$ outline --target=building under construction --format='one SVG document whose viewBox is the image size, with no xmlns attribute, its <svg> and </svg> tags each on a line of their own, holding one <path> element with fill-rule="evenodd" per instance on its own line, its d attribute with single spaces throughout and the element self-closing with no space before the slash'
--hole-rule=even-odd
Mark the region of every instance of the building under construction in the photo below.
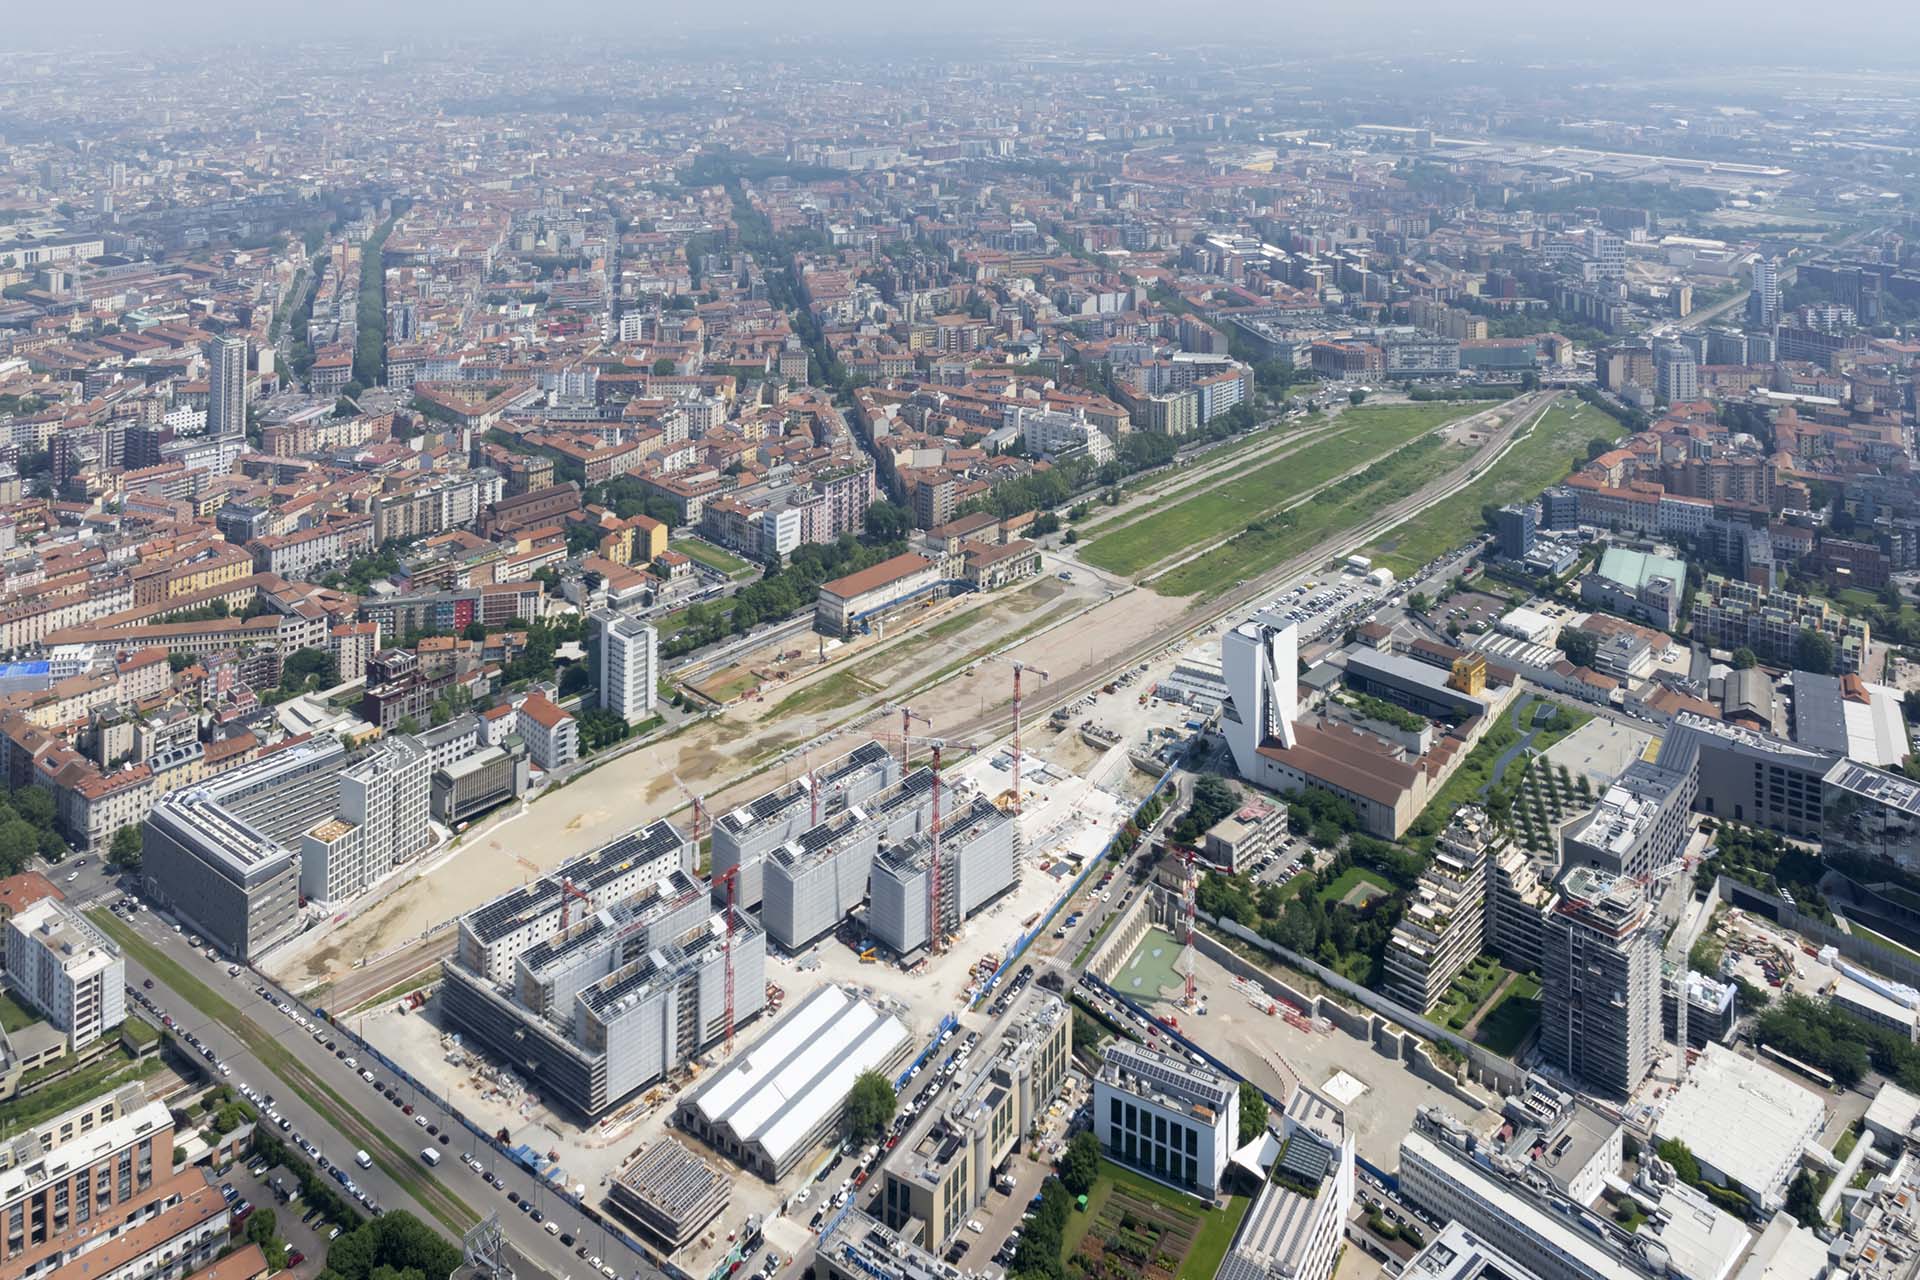
<svg viewBox="0 0 1920 1280">
<path fill-rule="evenodd" d="M 789 951 L 801 949 L 828 932 L 866 900 L 873 862 L 880 849 L 903 842 L 929 829 L 932 809 L 932 772 L 923 767 L 893 785 L 845 809 L 769 852 L 763 862 L 761 920 L 771 940 Z"/>
<path fill-rule="evenodd" d="M 446 964 L 441 1000 L 450 1023 L 545 1098 L 592 1118 L 668 1076 L 762 1010 L 765 995 L 764 934 L 752 920 L 736 912 L 731 923 L 732 1011 L 728 1011 L 728 916 L 712 906 L 708 886 L 677 866 L 618 900 L 595 899 L 590 909 L 577 909 L 564 926 L 508 955 L 468 947 L 471 939 L 525 936 L 513 924 L 525 909 L 522 889 L 478 908 L 461 920 L 461 946 Z"/>
<path fill-rule="evenodd" d="M 598 849 L 564 862 L 556 871 L 500 896 L 460 918 L 457 952 L 460 965 L 499 986 L 513 982 L 515 960 L 531 947 L 561 932 L 565 925 L 627 898 L 664 879 L 675 869 L 691 873 L 695 863 L 695 844 L 668 821 L 662 820 L 621 836 Z"/>
<path fill-rule="evenodd" d="M 938 910 L 942 937 L 956 935 L 968 917 L 1018 883 L 1021 859 L 1017 821 L 977 794 L 943 818 L 939 839 L 938 905 L 934 907 L 934 843 L 931 831 L 888 848 L 875 859 L 870 879 L 869 925 L 872 936 L 903 957 L 930 946 L 929 911 Z"/>
<path fill-rule="evenodd" d="M 719 886 L 728 870 L 739 867 L 734 902 L 741 910 L 759 906 L 763 897 L 763 862 L 768 854 L 826 819 L 897 783 L 902 773 L 900 762 L 878 741 L 870 741 L 825 766 L 787 783 L 713 819 L 711 862 L 714 885 Z"/>
</svg>

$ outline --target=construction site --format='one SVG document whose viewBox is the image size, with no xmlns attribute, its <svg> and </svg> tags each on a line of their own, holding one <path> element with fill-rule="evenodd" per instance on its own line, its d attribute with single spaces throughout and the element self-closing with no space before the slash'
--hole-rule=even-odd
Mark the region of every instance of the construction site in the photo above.
<svg viewBox="0 0 1920 1280">
<path fill-rule="evenodd" d="M 672 1114 L 708 1078 L 780 1028 L 782 1016 L 832 986 L 900 1020 L 916 1049 L 934 1036 L 945 1013 L 970 1007 L 1022 939 L 1038 932 L 1048 911 L 1124 823 L 1149 780 L 1121 742 L 1096 754 L 1086 775 L 1060 768 L 1045 745 L 1023 751 L 896 732 L 924 726 L 896 711 L 881 721 L 895 729 L 849 734 L 817 754 L 817 767 L 709 819 L 703 800 L 674 835 L 641 842 L 661 850 L 645 869 L 660 882 L 636 890 L 633 871 L 598 850 L 462 916 L 452 962 L 424 1001 L 385 1000 L 356 1018 L 356 1030 L 475 1120 L 540 1158 L 558 1152 L 549 1174 L 596 1195 L 640 1151 L 675 1133 Z M 881 940 L 868 925 L 867 880 L 886 861 L 914 875 L 923 929 L 933 902 L 946 925 L 936 935 Z M 726 1221 L 776 1213 L 820 1162 L 807 1154 L 773 1181 L 694 1142 L 694 1153 L 728 1180 Z M 679 856 L 713 831 L 714 847 L 753 848 L 756 821 L 795 828 L 760 854 L 761 899 L 754 911 L 738 905 L 745 855 L 704 883 L 679 870 Z M 660 942 L 670 942 L 665 969 L 686 969 L 699 996 L 677 1039 L 624 1034 L 624 1027 L 669 1025 L 646 1005 L 662 973 Z M 727 1244 L 701 1238 L 681 1261 L 696 1273 Z M 728 937 L 732 946 L 734 1028 L 729 1049 L 724 993 Z M 586 1043 L 638 1055 L 626 1066 L 595 1065 Z M 1146 714 L 1145 701 L 1121 689 L 1098 701 Z M 584 1045 L 555 1019 L 565 1006 L 590 1033 Z M 940 856 L 934 858 L 935 747 L 939 760 Z M 484 1031 L 487 1021 L 515 1023 L 523 1035 L 510 1041 Z M 565 1093 L 577 1086 L 605 1109 L 584 1108 Z M 1081 743 L 1079 736 L 1044 730 L 1038 737 Z M 736 911 L 725 906 L 728 883 L 736 883 Z"/>
</svg>

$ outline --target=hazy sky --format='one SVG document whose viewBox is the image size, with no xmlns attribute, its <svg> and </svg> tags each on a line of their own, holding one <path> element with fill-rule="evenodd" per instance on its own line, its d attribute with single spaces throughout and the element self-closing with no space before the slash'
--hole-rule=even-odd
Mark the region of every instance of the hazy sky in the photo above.
<svg viewBox="0 0 1920 1280">
<path fill-rule="evenodd" d="M 78 8 L 45 0 L 7 0 L 9 35 L 72 46 L 80 30 L 94 43 L 131 45 L 169 39 L 291 42 L 359 37 L 375 44 L 419 35 L 496 33 L 521 38 L 597 31 L 612 44 L 645 44 L 650 33 L 725 33 L 744 48 L 798 31 L 862 45 L 981 35 L 1056 41 L 1067 48 L 1215 43 L 1320 55 L 1464 43 L 1488 49 L 1527 47 L 1557 61 L 1601 56 L 1670 65 L 1677 54 L 1723 70 L 1730 59 L 1766 54 L 1781 62 L 1851 56 L 1868 66 L 1920 65 L 1920 4 L 1912 0 L 1852 0 L 1822 11 L 1780 0 L 1638 0 L 1557 5 L 1511 0 L 1338 0 L 1310 5 L 1288 0 L 1223 0 L 1201 5 L 1125 0 L 975 0 L 959 5 L 902 4 L 899 0 L 725 0 L 707 5 L 644 0 L 300 0 L 278 4 L 249 0 L 95 0 Z"/>
</svg>

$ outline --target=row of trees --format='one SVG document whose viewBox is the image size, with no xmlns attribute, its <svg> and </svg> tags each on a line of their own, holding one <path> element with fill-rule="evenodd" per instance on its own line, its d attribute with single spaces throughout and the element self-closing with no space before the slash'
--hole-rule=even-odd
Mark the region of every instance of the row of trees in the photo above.
<svg viewBox="0 0 1920 1280">
<path fill-rule="evenodd" d="M 1910 1091 L 1920 1090 L 1920 1047 L 1895 1031 L 1865 1022 L 1831 1005 L 1800 995 L 1788 995 L 1760 1013 L 1754 1024 L 1753 1039 L 1829 1074 L 1840 1087 L 1850 1087 L 1874 1069 Z"/>
<path fill-rule="evenodd" d="M 743 635 L 763 622 L 785 619 L 814 604 L 820 584 L 863 569 L 904 551 L 905 543 L 894 541 L 862 541 L 847 533 L 834 543 L 803 545 L 795 549 L 786 565 L 769 570 L 760 580 L 743 588 L 728 601 L 702 601 L 689 607 L 683 627 L 660 645 L 663 657 L 677 657 L 730 635 Z"/>
</svg>

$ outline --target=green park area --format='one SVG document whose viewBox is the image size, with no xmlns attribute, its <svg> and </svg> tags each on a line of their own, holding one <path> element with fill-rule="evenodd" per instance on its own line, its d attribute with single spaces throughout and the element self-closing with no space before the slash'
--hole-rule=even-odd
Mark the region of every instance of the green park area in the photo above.
<svg viewBox="0 0 1920 1280">
<path fill-rule="evenodd" d="M 1474 1034 L 1473 1040 L 1495 1053 L 1512 1059 L 1538 1026 L 1541 1018 L 1540 981 L 1531 974 L 1520 974 L 1507 988 L 1490 1011 L 1483 1014 Z"/>
<path fill-rule="evenodd" d="M 1258 518 L 1230 540 L 1150 580 L 1147 585 L 1162 596 L 1214 596 L 1317 547 L 1342 531 L 1354 529 L 1464 460 L 1468 450 L 1437 435 L 1426 435 L 1402 446 L 1360 471 L 1325 488 L 1310 502 Z"/>
<path fill-rule="evenodd" d="M 1384 876 L 1368 868 L 1356 865 L 1349 867 L 1317 893 L 1318 900 L 1326 904 L 1340 903 L 1362 908 L 1375 899 L 1388 896 L 1392 891 L 1392 887 Z"/>
<path fill-rule="evenodd" d="M 1476 410 L 1456 405 L 1399 405 L 1355 408 L 1343 414 L 1330 434 L 1242 474 L 1231 470 L 1172 491 L 1130 523 L 1096 528 L 1080 555 L 1087 563 L 1117 573 L 1130 574 L 1271 516 L 1317 486 L 1400 447 L 1442 424 Z"/>
<path fill-rule="evenodd" d="M 712 544 L 696 538 L 683 538 L 671 542 L 671 549 L 679 552 L 698 563 L 736 578 L 750 577 L 754 568 L 742 559 Z"/>
<path fill-rule="evenodd" d="M 1212 1280 L 1251 1203 L 1246 1196 L 1228 1196 L 1225 1208 L 1214 1208 L 1103 1158 L 1084 1208 L 1072 1211 L 1062 1232 L 1060 1260 L 1066 1275 L 1081 1280 L 1124 1280 L 1145 1275 L 1170 1277 L 1174 1280 Z"/>
<path fill-rule="evenodd" d="M 1576 401 L 1564 401 L 1553 406 L 1480 477 L 1455 494 L 1427 508 L 1372 545 L 1368 552 L 1377 564 L 1405 577 L 1436 557 L 1465 543 L 1483 528 L 1482 508 L 1532 500 L 1543 490 L 1559 482 L 1587 459 L 1588 442 L 1597 439 L 1616 441 L 1625 429 L 1612 417 Z"/>
</svg>

